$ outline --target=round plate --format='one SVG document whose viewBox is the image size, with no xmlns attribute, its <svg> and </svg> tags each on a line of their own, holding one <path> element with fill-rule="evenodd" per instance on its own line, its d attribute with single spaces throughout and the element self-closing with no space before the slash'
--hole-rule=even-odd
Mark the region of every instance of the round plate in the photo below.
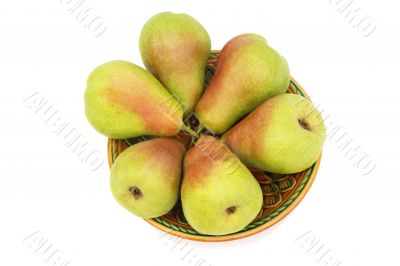
<svg viewBox="0 0 400 266">
<path fill-rule="evenodd" d="M 159 229 L 173 235 L 192 240 L 205 241 L 209 242 L 218 241 L 227 241 L 246 237 L 257 233 L 264 230 L 280 221 L 290 212 L 295 208 L 305 195 L 311 186 L 318 170 L 321 157 L 308 169 L 300 173 L 285 175 L 269 173 L 254 169 L 249 169 L 258 181 L 262 189 L 264 196 L 264 201 L 263 206 L 260 212 L 253 222 L 240 231 L 232 234 L 221 236 L 214 236 L 204 235 L 197 232 L 189 225 L 184 217 L 180 201 L 176 205 L 168 214 L 160 217 L 145 220 Z M 110 167 L 121 152 L 130 146 L 141 141 L 147 140 L 149 137 L 144 136 L 130 139 L 108 139 L 108 159 Z M 211 51 L 206 73 L 206 87 L 213 76 L 217 59 L 219 55 L 219 51 Z M 306 92 L 302 88 L 292 77 L 287 93 L 292 93 L 307 96 Z"/>
</svg>

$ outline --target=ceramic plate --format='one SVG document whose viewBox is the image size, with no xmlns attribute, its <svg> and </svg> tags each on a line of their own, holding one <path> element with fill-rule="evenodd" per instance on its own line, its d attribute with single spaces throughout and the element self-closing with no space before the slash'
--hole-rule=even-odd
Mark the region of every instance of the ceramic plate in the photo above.
<svg viewBox="0 0 400 266">
<path fill-rule="evenodd" d="M 239 232 L 228 235 L 220 236 L 214 236 L 204 235 L 197 232 L 188 224 L 183 214 L 181 204 L 179 201 L 173 209 L 167 214 L 161 217 L 144 220 L 163 231 L 187 239 L 212 242 L 213 241 L 225 241 L 237 239 L 253 235 L 264 230 L 283 219 L 289 212 L 293 210 L 306 194 L 312 184 L 317 173 L 321 158 L 320 158 L 308 169 L 299 173 L 287 175 L 274 174 L 260 171 L 256 169 L 250 169 L 262 188 L 264 199 L 263 207 L 255 220 Z M 108 139 L 108 158 L 110 167 L 121 152 L 129 146 L 149 138 L 147 137 L 137 137 L 139 138 L 126 139 L 122 140 L 112 139 Z M 220 51 L 212 51 L 207 68 L 206 75 L 206 86 L 211 79 L 215 69 L 215 65 Z M 292 77 L 287 93 L 292 93 L 307 96 L 306 92 L 302 88 Z"/>
</svg>

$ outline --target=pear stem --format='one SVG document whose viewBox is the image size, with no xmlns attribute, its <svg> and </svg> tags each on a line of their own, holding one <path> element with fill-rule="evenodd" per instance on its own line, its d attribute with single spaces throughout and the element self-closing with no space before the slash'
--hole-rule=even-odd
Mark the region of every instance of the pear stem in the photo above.
<svg viewBox="0 0 400 266">
<path fill-rule="evenodd" d="M 200 133 L 204 128 L 204 126 L 200 124 L 199 128 L 197 129 L 196 134 L 199 135 Z"/>
<path fill-rule="evenodd" d="M 197 137 L 198 135 L 198 133 L 194 131 L 189 127 L 185 124 L 183 124 L 181 128 L 184 131 L 193 137 Z"/>
</svg>

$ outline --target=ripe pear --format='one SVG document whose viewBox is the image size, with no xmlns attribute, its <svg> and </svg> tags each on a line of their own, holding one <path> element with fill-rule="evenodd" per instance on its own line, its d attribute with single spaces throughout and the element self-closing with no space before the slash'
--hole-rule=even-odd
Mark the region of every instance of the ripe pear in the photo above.
<svg viewBox="0 0 400 266">
<path fill-rule="evenodd" d="M 317 159 L 321 153 L 325 138 L 326 132 L 323 119 L 320 112 L 315 108 L 310 100 L 299 95 L 291 94 L 284 94 L 273 97 L 265 102 L 226 133 L 222 139 L 239 158 L 247 165 L 266 171 L 284 174 L 296 173 L 304 170 L 311 166 Z"/>
<path fill-rule="evenodd" d="M 184 145 L 175 138 L 156 138 L 132 145 L 120 154 L 115 161 L 111 169 L 110 185 L 112 193 L 116 200 L 124 207 L 139 217 L 150 218 L 161 216 L 169 212 L 175 205 L 179 196 L 179 189 L 181 178 L 181 167 L 185 149 Z"/>
<path fill-rule="evenodd" d="M 208 87 L 196 106 L 195 113 L 202 124 L 209 130 L 216 134 L 222 134 L 243 117 L 269 98 L 286 92 L 290 79 L 290 75 L 288 65 L 285 59 L 276 51 L 268 45 L 266 41 L 262 36 L 255 34 L 244 34 L 231 39 L 223 48 L 218 59 L 216 69 L 213 78 Z"/>
<path fill-rule="evenodd" d="M 193 148 L 188 151 L 184 160 L 184 176 L 181 188 L 181 197 L 182 205 L 185 217 L 191 226 L 200 233 L 211 235 L 223 235 L 233 233 L 241 230 L 247 225 L 252 222 L 259 212 L 263 203 L 263 194 L 259 184 L 247 168 L 240 161 L 220 140 L 210 136 L 202 136 L 198 140 Z"/>
<path fill-rule="evenodd" d="M 143 62 L 147 69 L 157 77 L 161 82 L 177 99 L 183 107 L 185 116 L 191 113 L 194 107 L 202 93 L 204 88 L 205 72 L 206 64 L 209 56 L 211 44 L 210 38 L 207 32 L 200 23 L 190 16 L 186 14 L 177 14 L 169 12 L 164 12 L 151 17 L 144 26 L 141 32 L 139 44 Z"/>
<path fill-rule="evenodd" d="M 87 82 L 87 86 L 84 97 L 85 105 L 85 112 L 89 121 L 96 130 L 109 137 L 117 139 L 127 138 L 145 135 L 172 136 L 178 132 L 182 124 L 183 111 L 181 106 L 153 75 L 144 69 L 132 63 L 125 61 L 112 61 L 97 67 L 89 76 Z"/>
</svg>

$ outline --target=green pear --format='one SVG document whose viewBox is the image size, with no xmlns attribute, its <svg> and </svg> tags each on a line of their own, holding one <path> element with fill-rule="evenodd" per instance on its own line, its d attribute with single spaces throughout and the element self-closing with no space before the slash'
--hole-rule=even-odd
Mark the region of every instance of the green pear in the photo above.
<svg viewBox="0 0 400 266">
<path fill-rule="evenodd" d="M 259 184 L 247 168 L 240 161 L 220 140 L 210 136 L 202 136 L 198 140 L 193 148 L 188 151 L 184 160 L 184 176 L 181 188 L 181 198 L 184 215 L 191 226 L 197 231 L 204 234 L 213 235 L 223 235 L 233 233 L 241 230 L 247 225 L 254 220 L 261 208 L 263 203 L 263 194 Z"/>
<path fill-rule="evenodd" d="M 202 93 L 204 88 L 205 70 L 209 55 L 211 43 L 210 38 L 207 32 L 200 23 L 190 16 L 186 14 L 177 14 L 169 12 L 164 12 L 151 17 L 144 26 L 141 32 L 139 44 L 143 62 L 148 70 L 153 73 L 170 92 L 176 97 L 183 107 L 185 116 L 191 113 L 194 107 Z"/>
<path fill-rule="evenodd" d="M 209 130 L 216 134 L 222 134 L 243 117 L 249 113 L 266 100 L 276 95 L 285 93 L 289 85 L 290 77 L 288 65 L 285 59 L 276 51 L 268 45 L 266 41 L 262 36 L 255 34 L 244 34 L 231 39 L 223 48 L 218 59 L 216 69 L 212 80 L 196 106 L 195 113 L 202 124 Z"/>
<path fill-rule="evenodd" d="M 139 217 L 148 218 L 159 217 L 169 212 L 175 205 L 179 196 L 179 189 L 181 178 L 181 167 L 185 149 L 184 145 L 175 138 L 156 138 L 132 145 L 120 154 L 115 161 L 111 169 L 110 185 L 112 193 L 116 200 L 124 207 Z"/>
<path fill-rule="evenodd" d="M 319 111 L 315 108 L 310 100 L 299 95 L 291 94 L 284 94 L 273 97 L 265 102 L 226 133 L 222 139 L 239 158 L 247 165 L 266 171 L 284 174 L 296 173 L 304 170 L 311 166 L 318 158 L 321 153 L 325 138 L 326 132 L 322 116 Z"/>
<path fill-rule="evenodd" d="M 87 86 L 84 97 L 85 105 L 85 112 L 89 121 L 96 130 L 105 135 L 112 138 L 118 139 L 134 137 L 144 135 L 173 136 L 180 130 L 182 123 L 183 111 L 180 105 L 175 99 L 162 85 L 153 75 L 144 69 L 132 63 L 124 61 L 112 61 L 99 66 L 92 71 L 87 81 Z"/>
</svg>

